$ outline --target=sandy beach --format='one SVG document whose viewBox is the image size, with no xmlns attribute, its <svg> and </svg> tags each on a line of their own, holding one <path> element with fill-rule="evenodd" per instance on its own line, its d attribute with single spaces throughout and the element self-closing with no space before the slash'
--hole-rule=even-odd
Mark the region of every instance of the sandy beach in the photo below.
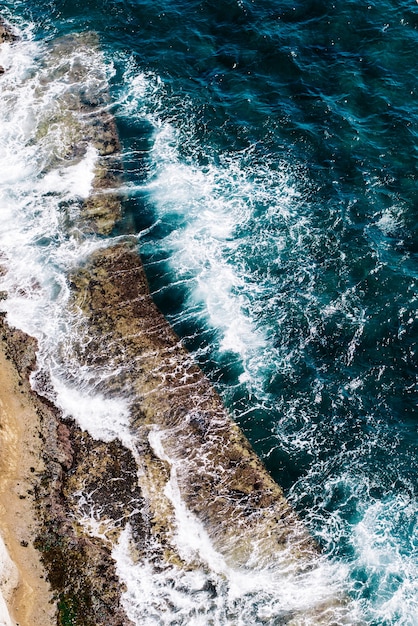
<svg viewBox="0 0 418 626">
<path fill-rule="evenodd" d="M 52 595 L 39 555 L 33 544 L 36 533 L 37 526 L 33 486 L 35 477 L 43 470 L 41 455 L 42 440 L 39 436 L 39 419 L 26 387 L 12 363 L 7 357 L 3 339 L 0 343 L 0 532 L 9 555 L 15 567 L 4 572 L 0 584 L 0 588 L 9 610 L 11 623 L 21 626 L 48 626 L 56 622 L 56 609 L 52 601 Z M 7 616 L 0 616 L 7 625 Z"/>
</svg>

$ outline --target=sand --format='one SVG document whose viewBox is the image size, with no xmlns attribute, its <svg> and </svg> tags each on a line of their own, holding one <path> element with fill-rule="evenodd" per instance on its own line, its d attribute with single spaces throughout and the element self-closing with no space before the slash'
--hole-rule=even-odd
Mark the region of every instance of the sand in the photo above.
<svg viewBox="0 0 418 626">
<path fill-rule="evenodd" d="M 4 346 L 0 341 L 0 534 L 14 567 L 3 573 L 0 589 L 8 607 L 12 623 L 21 626 L 49 626 L 56 623 L 56 603 L 52 601 L 52 595 L 38 552 L 33 545 L 37 529 L 35 503 L 32 489 L 36 475 L 43 471 L 41 452 L 42 441 L 39 436 L 39 419 L 29 394 L 25 392 L 18 374 L 10 360 L 6 357 Z M 3 623 L 8 624 L 4 616 Z M 0 613 L 0 624 L 3 619 Z"/>
</svg>

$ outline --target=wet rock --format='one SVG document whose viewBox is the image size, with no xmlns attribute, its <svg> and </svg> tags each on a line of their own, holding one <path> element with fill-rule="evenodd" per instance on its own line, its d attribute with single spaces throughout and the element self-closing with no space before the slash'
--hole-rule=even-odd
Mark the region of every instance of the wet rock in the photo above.
<svg viewBox="0 0 418 626">
<path fill-rule="evenodd" d="M 43 534 L 39 535 L 35 545 L 41 553 L 43 561 L 49 572 L 49 580 L 53 589 L 56 590 L 58 607 L 58 624 L 63 626 L 70 624 L 77 626 L 96 626 L 100 625 L 125 626 L 130 624 L 119 605 L 118 598 L 115 594 L 115 588 L 119 590 L 119 583 L 115 573 L 111 566 L 112 561 L 109 549 L 105 548 L 98 540 L 77 536 L 68 529 L 66 533 L 62 533 L 62 526 L 58 523 L 45 525 Z"/>
<path fill-rule="evenodd" d="M 29 376 L 35 365 L 36 341 L 20 331 L 11 328 L 0 317 L 0 331 L 9 356 L 21 377 L 22 390 L 31 401 L 39 417 L 39 434 L 43 441 L 42 459 L 45 470 L 39 473 L 33 472 L 33 490 L 38 528 L 34 543 L 39 551 L 57 601 L 59 625 L 71 624 L 75 626 L 132 626 L 121 607 L 120 600 L 123 589 L 117 577 L 109 543 L 91 536 L 79 521 L 83 513 L 78 508 L 78 495 L 83 485 L 99 491 L 96 501 L 98 505 L 107 503 L 106 516 L 112 516 L 120 526 L 135 514 L 139 515 L 140 494 L 135 486 L 136 474 L 132 469 L 135 464 L 128 452 L 118 443 L 114 442 L 109 446 L 102 442 L 96 442 L 72 424 L 63 424 L 59 410 L 48 400 L 35 393 L 30 386 Z M 116 484 L 118 497 L 117 504 L 113 505 L 106 486 Z M 92 449 L 97 449 L 96 458 L 92 459 Z M 139 520 L 136 524 L 139 533 L 140 525 Z M 94 460 L 94 471 L 91 465 Z"/>
<path fill-rule="evenodd" d="M 89 344 L 80 336 L 80 346 L 75 346 L 74 355 L 80 366 L 94 368 L 100 363 L 118 372 L 116 379 L 108 378 L 108 394 L 124 394 L 126 389 L 135 400 L 132 406 L 132 423 L 138 443 L 144 450 L 151 443 L 153 454 L 144 455 L 143 460 L 150 482 L 155 481 L 160 470 L 158 463 L 169 458 L 167 478 L 159 477 L 166 484 L 174 472 L 183 499 L 191 511 L 201 520 L 218 550 L 233 564 L 244 565 L 251 556 L 253 539 L 264 546 L 264 557 L 268 562 L 273 545 L 286 547 L 290 560 L 315 552 L 314 545 L 284 497 L 280 487 L 273 481 L 241 432 L 228 415 L 217 394 L 199 368 L 195 365 L 177 337 L 155 305 L 149 293 L 143 267 L 133 244 L 127 241 L 93 254 L 83 270 L 70 276 L 75 308 L 81 309 L 87 323 Z M 169 543 L 170 529 L 175 524 L 170 503 L 164 502 L 160 491 L 157 498 L 149 497 L 148 504 L 158 522 L 159 533 L 165 532 Z M 144 493 L 154 493 L 149 485 L 144 485 Z"/>
<path fill-rule="evenodd" d="M 73 424 L 68 424 L 68 431 L 71 435 L 71 445 L 73 453 L 73 467 L 63 478 L 63 491 L 78 519 L 84 518 L 88 526 L 89 521 L 96 523 L 104 519 L 101 532 L 110 539 L 117 539 L 119 532 L 129 521 L 136 530 L 137 539 L 144 540 L 145 534 L 142 513 L 144 502 L 137 478 L 137 466 L 132 454 L 117 440 L 106 443 L 91 438 L 86 432 L 81 430 Z"/>
<path fill-rule="evenodd" d="M 45 171 L 55 168 L 65 169 L 78 163 L 94 150 L 95 158 L 91 192 L 88 198 L 62 205 L 62 211 L 66 216 L 67 229 L 78 237 L 91 234 L 108 235 L 122 218 L 120 194 L 122 167 L 120 155 L 120 143 L 114 118 L 107 110 L 110 100 L 105 72 L 101 63 L 97 37 L 96 33 L 86 33 L 69 35 L 48 43 L 48 53 L 44 59 L 37 91 L 42 107 L 43 118 L 38 124 L 36 139 L 42 152 Z M 43 104 L 51 84 L 59 83 L 60 87 L 48 107 Z"/>
<path fill-rule="evenodd" d="M 7 42 L 12 43 L 18 40 L 18 36 L 14 33 L 13 29 L 4 19 L 0 17 L 0 44 Z"/>
</svg>

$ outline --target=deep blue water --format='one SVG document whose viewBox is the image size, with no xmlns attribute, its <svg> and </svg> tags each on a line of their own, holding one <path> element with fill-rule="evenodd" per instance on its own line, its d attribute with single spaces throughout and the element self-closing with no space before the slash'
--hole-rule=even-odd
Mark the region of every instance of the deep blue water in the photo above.
<svg viewBox="0 0 418 626">
<path fill-rule="evenodd" d="M 155 300 L 209 375 L 267 467 L 294 504 L 330 558 L 347 565 L 351 597 L 361 605 L 365 622 L 371 625 L 418 624 L 417 423 L 418 130 L 417 66 L 418 4 L 409 0 L 324 2 L 137 0 L 19 2 L 3 2 L 0 11 L 22 27 L 32 23 L 34 39 L 46 40 L 69 32 L 98 31 L 108 66 L 112 67 L 111 94 L 123 146 L 127 186 L 124 208 L 141 236 L 141 250 Z"/>
</svg>

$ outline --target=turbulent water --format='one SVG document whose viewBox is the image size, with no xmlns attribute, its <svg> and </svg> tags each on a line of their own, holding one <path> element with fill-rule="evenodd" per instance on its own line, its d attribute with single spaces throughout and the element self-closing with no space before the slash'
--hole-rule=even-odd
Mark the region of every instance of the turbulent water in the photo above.
<svg viewBox="0 0 418 626">
<path fill-rule="evenodd" d="M 7 44 L 0 52 L 0 64 L 7 70 L 0 85 L 1 205 L 0 247 L 10 271 L 3 279 L 10 321 L 40 339 L 40 357 L 54 375 L 61 404 L 71 415 L 89 396 L 69 397 L 68 390 L 59 386 L 61 365 L 52 352 L 68 330 L 68 320 L 59 315 L 68 290 L 63 276 L 107 238 L 78 239 L 67 232 L 62 206 L 70 207 L 89 193 L 95 154 L 89 149 L 82 162 L 69 168 L 60 165 L 60 137 L 53 134 L 54 105 L 67 85 L 58 79 L 45 86 L 47 42 L 67 34 L 96 30 L 102 50 L 83 59 L 86 83 L 106 81 L 122 144 L 125 177 L 122 189 L 126 221 L 134 225 L 155 301 L 220 392 L 225 403 L 320 545 L 335 577 L 341 580 L 356 620 L 372 626 L 418 625 L 417 426 L 417 361 L 418 196 L 417 191 L 418 104 L 417 87 L 418 4 L 409 0 L 314 2 L 151 0 L 60 1 L 2 2 L 0 11 L 19 29 L 23 41 L 12 50 Z M 126 555 L 118 560 L 129 589 L 140 589 L 136 598 L 131 597 L 131 614 L 145 624 L 160 623 L 134 603 L 158 596 L 161 583 L 126 562 Z M 96 399 L 87 409 L 89 427 L 97 437 L 125 436 L 126 407 L 118 407 L 119 422 L 114 423 L 115 407 Z M 180 598 L 167 599 L 166 607 L 176 607 L 163 624 L 188 624 L 186 604 L 199 604 L 199 583 L 186 574 Z M 240 619 L 217 607 L 218 624 L 280 623 L 279 613 L 256 623 L 246 604 Z M 260 603 L 263 584 L 254 586 L 246 602 Z M 295 594 L 291 583 L 288 589 L 273 588 L 271 595 Z M 48 120 L 49 133 L 42 133 L 42 120 Z"/>
</svg>

